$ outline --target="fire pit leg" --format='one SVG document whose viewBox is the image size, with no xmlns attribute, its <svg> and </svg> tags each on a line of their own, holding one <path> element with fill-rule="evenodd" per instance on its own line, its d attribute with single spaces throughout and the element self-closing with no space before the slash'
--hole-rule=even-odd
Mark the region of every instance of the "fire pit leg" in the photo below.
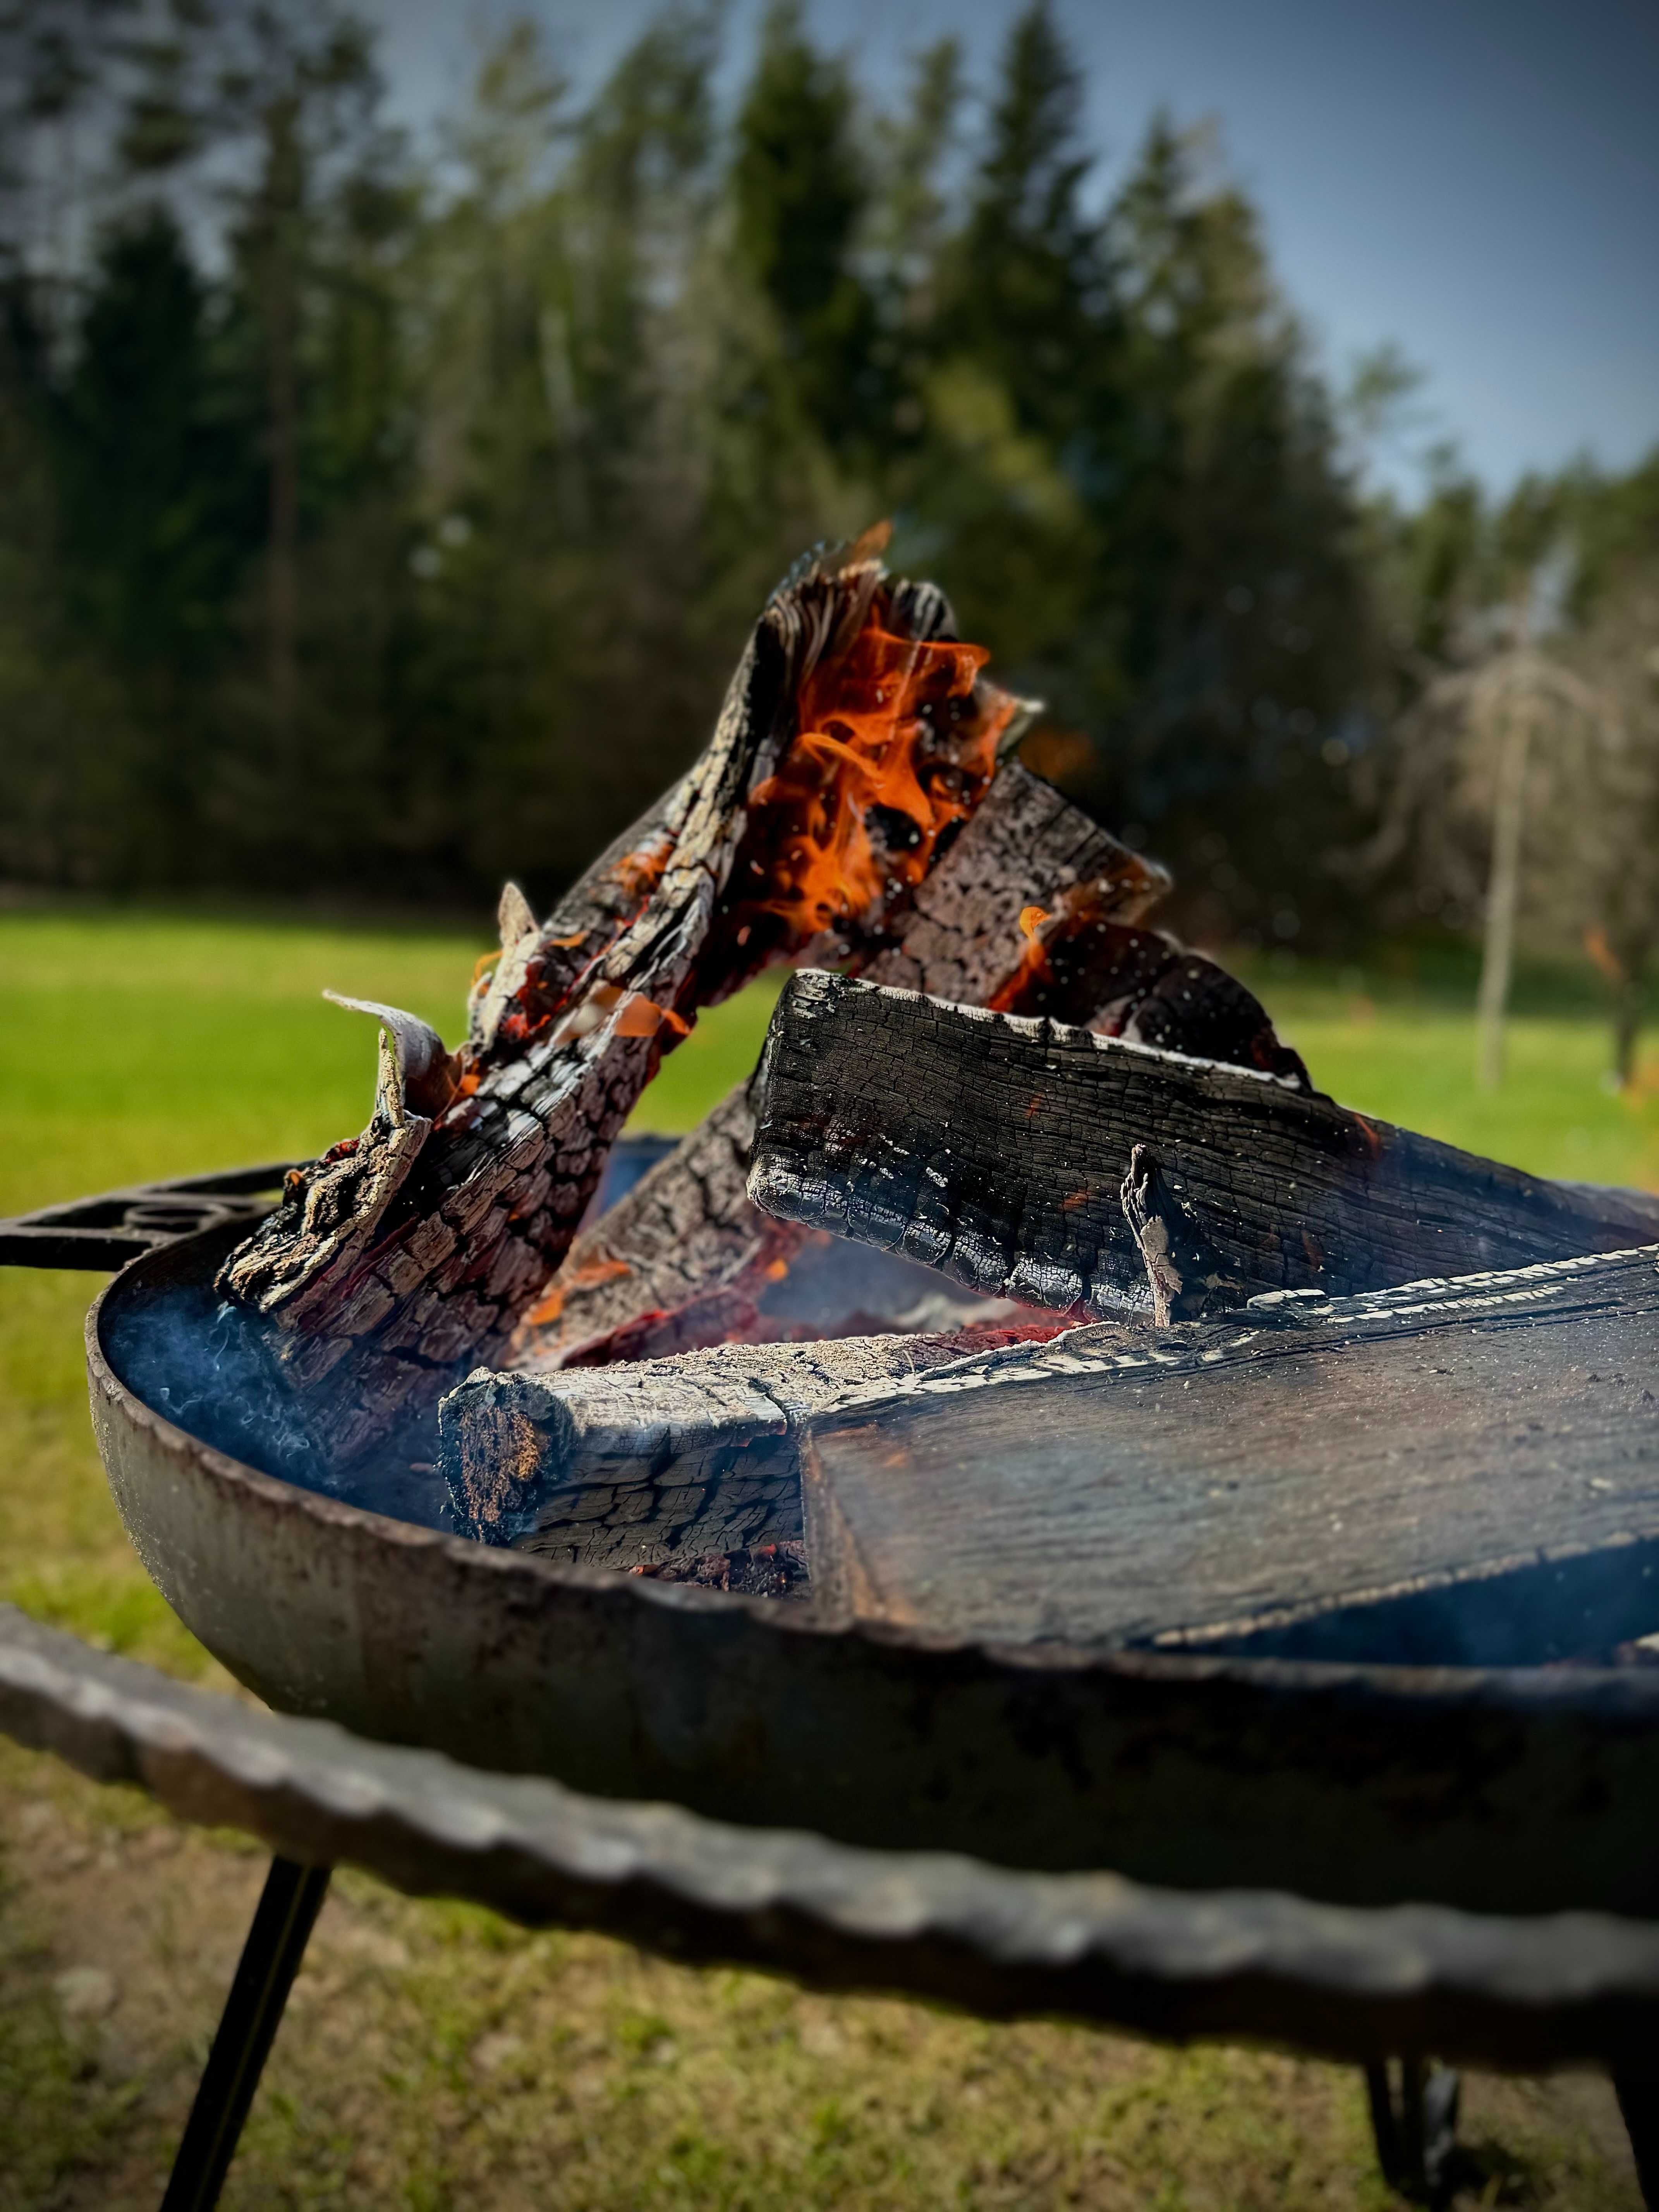
<svg viewBox="0 0 1659 2212">
<path fill-rule="evenodd" d="M 1620 2072 L 1613 2075 L 1613 2085 L 1635 2160 L 1644 2203 L 1650 2208 L 1659 2208 L 1659 2080 L 1645 2075 L 1633 2075 Z"/>
<path fill-rule="evenodd" d="M 1455 2071 L 1408 2057 L 1399 2061 L 1399 2085 L 1397 2096 L 1389 2078 L 1393 2062 L 1381 2061 L 1366 2065 L 1364 2073 L 1379 2165 L 1387 2185 L 1410 2201 L 1431 2206 L 1444 2202 L 1451 2184 L 1461 2081 Z"/>
<path fill-rule="evenodd" d="M 219 2195 L 331 1876 L 331 1869 L 306 1867 L 277 1856 L 272 1862 L 179 2149 L 161 2212 L 211 2212 Z"/>
</svg>

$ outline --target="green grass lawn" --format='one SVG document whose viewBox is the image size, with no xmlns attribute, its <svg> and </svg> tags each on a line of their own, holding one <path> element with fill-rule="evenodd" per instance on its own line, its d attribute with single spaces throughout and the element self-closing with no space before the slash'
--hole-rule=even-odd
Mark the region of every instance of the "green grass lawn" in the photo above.
<svg viewBox="0 0 1659 2212">
<path fill-rule="evenodd" d="M 699 2205 L 1379 2207 L 1355 2080 L 1343 2070 L 1241 2053 L 1171 2054 L 1058 2027 L 990 2029 L 900 2004 L 810 2000 L 755 1977 L 688 1972 L 594 1939 L 523 1936 L 484 1915 L 404 1902 L 350 1879 L 325 1911 L 311 1990 L 283 2039 L 226 2201 L 230 2207 Z M 482 934 L 179 916 L 113 908 L 0 911 L 0 1213 L 148 1178 L 307 1154 L 363 1125 L 374 1087 L 374 1027 L 320 1001 L 324 986 L 410 1007 L 454 1038 Z M 144 1805 L 0 1747 L 0 2208 L 150 2204 L 258 1871 L 244 1847 L 178 1834 Z M 1283 971 L 1265 963 L 1250 975 L 1322 1086 L 1356 1107 L 1548 1174 L 1659 1186 L 1659 1065 L 1626 1097 L 1602 1090 L 1607 1038 L 1593 988 L 1569 978 L 1522 997 L 1505 1088 L 1488 1097 L 1474 1088 L 1468 975 L 1418 985 L 1395 973 Z M 0 1595 L 106 1645 L 204 1680 L 225 1680 L 153 1592 L 116 1519 L 88 1435 L 79 1328 L 96 1278 L 0 1270 Z M 1637 2203 L 1604 2095 L 1485 2083 L 1471 2097 L 1490 2202 L 1609 2209 Z M 682 1130 L 752 1065 L 773 993 L 761 987 L 705 1017 L 641 1105 L 636 1127 Z M 126 1993 L 106 2023 L 64 2021 L 50 1997 L 53 1972 L 109 1954 Z"/>
</svg>

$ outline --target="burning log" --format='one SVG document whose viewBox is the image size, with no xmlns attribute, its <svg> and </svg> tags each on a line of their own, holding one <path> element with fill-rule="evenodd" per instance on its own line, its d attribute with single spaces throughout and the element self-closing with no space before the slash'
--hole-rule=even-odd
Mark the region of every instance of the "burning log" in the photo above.
<svg viewBox="0 0 1659 2212">
<path fill-rule="evenodd" d="M 443 1401 L 440 1415 L 441 1464 L 461 1524 L 473 1535 L 568 1560 L 629 1568 L 708 1553 L 720 1557 L 801 1538 L 798 1433 L 805 1416 L 890 1390 L 895 1380 L 1030 1337 L 1030 1328 L 752 1346 L 735 1344 L 670 1358 L 545 1374 L 476 1372 Z"/>
<path fill-rule="evenodd" d="M 750 1196 L 779 1218 L 861 1240 L 937 1268 L 982 1295 L 1021 1297 L 1044 1307 L 1108 1312 L 1146 1304 L 1141 1245 L 1125 1218 L 1120 1192 L 1135 1145 L 1154 1143 L 1172 1191 L 1226 1273 L 1249 1292 L 1308 1287 L 1340 1293 L 1636 1245 L 1659 1236 L 1659 1197 L 1544 1181 L 1346 1110 L 1285 1075 L 1258 1073 L 1120 1042 L 1065 1024 L 958 1007 L 817 971 L 792 978 L 775 1012 L 757 1080 L 758 1122 Z"/>
<path fill-rule="evenodd" d="M 903 1262 L 848 1264 L 845 1246 L 771 1219 L 750 1204 L 745 1191 L 755 1126 L 745 1085 L 739 1086 L 616 1207 L 576 1240 L 549 1294 L 525 1317 L 510 1349 L 513 1365 L 535 1367 L 658 1357 L 723 1341 L 873 1333 L 895 1327 L 948 1327 L 986 1302 L 947 1298 L 943 1284 Z M 1031 965 L 1017 917 L 1034 906 L 1073 902 L 1111 918 L 1134 919 L 1166 893 L 1168 876 L 1125 848 L 1030 771 L 1012 763 L 1002 769 L 977 811 L 921 886 L 891 946 L 877 951 L 865 971 L 879 980 L 978 1005 L 1012 986 Z"/>
<path fill-rule="evenodd" d="M 868 979 L 970 1005 L 1036 1006 L 1115 1034 L 1169 1038 L 1184 1050 L 1205 1049 L 1307 1083 L 1299 1059 L 1279 1043 L 1259 1001 L 1212 963 L 1136 923 L 1169 889 L 1165 872 L 1131 853 L 1030 772 L 1013 764 L 1002 770 L 978 811 L 921 886 L 895 945 L 875 954 L 864 970 Z M 744 1085 L 727 1099 L 614 1210 L 576 1242 L 549 1296 L 526 1318 L 512 1344 L 512 1364 L 533 1367 L 665 1356 L 702 1345 L 995 1321 L 1005 1308 L 976 1297 L 948 1304 L 942 1283 L 902 1260 L 856 1266 L 837 1240 L 764 1215 L 745 1196 L 754 1119 Z"/>
<path fill-rule="evenodd" d="M 467 1042 L 453 1055 L 422 1023 L 390 1016 L 374 1114 L 367 1129 L 289 1177 L 280 1209 L 226 1263 L 221 1289 L 271 1322 L 275 1347 L 337 1468 L 376 1447 L 400 1411 L 428 1403 L 462 1361 L 496 1352 L 562 1257 L 598 1179 L 611 1141 L 656 1065 L 702 1006 L 728 994 L 766 963 L 818 946 L 837 957 L 884 941 L 890 913 L 906 903 L 945 842 L 982 799 L 1017 722 L 1018 702 L 982 681 L 983 650 L 953 639 L 948 605 L 933 587 L 887 580 L 870 542 L 811 561 L 775 594 L 749 643 L 708 750 L 678 785 L 611 849 L 538 928 L 522 896 L 511 888 L 501 902 L 501 950 L 473 991 Z"/>
<path fill-rule="evenodd" d="M 801 1442 L 805 1531 L 817 1605 L 836 1616 L 1017 1642 L 1037 1637 L 1431 1663 L 1526 1665 L 1607 1650 L 1653 1621 L 1659 1536 L 1652 1355 L 1659 1334 L 1659 1249 L 1651 1248 L 1336 1299 L 1309 1292 L 1268 1294 L 1229 1318 L 1154 1333 L 1106 1325 L 968 1361 L 808 1420 Z"/>
</svg>

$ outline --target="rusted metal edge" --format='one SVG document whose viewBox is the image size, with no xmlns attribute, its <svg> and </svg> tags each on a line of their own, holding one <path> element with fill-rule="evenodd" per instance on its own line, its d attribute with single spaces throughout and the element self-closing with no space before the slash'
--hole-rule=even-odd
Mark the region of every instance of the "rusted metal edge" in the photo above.
<svg viewBox="0 0 1659 2212">
<path fill-rule="evenodd" d="M 277 1852 L 307 1863 L 354 1863 L 409 1893 L 467 1896 L 523 1923 L 588 1926 L 684 1958 L 753 1965 L 823 1989 L 882 1990 L 941 2000 L 988 2016 L 1066 2014 L 1170 2037 L 1220 2036 L 1268 2040 L 1346 2059 L 1407 2047 L 1518 2067 L 1634 2055 L 1659 2027 L 1659 1925 L 1588 1912 L 1503 1919 L 1419 1904 L 1369 1911 L 1311 1904 L 1281 1893 L 1160 1891 L 1104 1873 L 1042 1876 L 998 1869 L 961 1856 L 860 1850 L 797 1832 L 736 1827 L 664 1805 L 598 1800 L 543 1779 L 483 1774 L 436 1753 L 368 1743 L 326 1722 L 282 1717 L 175 1681 L 0 1607 L 0 1728 L 29 1747 L 52 1752 L 96 1780 L 139 1786 L 185 1820 L 246 1829 Z"/>
<path fill-rule="evenodd" d="M 119 1268 L 131 1259 L 203 1230 L 234 1223 L 251 1227 L 271 1211 L 276 1194 L 294 1163 L 278 1162 L 144 1183 L 43 1207 L 15 1218 L 0 1218 L 0 1265 L 104 1271 Z"/>
</svg>

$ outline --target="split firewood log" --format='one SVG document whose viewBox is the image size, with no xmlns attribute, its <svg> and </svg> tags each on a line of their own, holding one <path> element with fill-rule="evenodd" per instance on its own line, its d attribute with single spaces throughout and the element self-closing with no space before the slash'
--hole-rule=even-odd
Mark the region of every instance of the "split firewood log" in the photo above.
<svg viewBox="0 0 1659 2212">
<path fill-rule="evenodd" d="M 546 1374 L 475 1372 L 443 1400 L 440 1413 L 440 1462 L 459 1523 L 473 1536 L 586 1564 L 630 1567 L 704 1554 L 725 1555 L 801 1537 L 798 1432 L 806 1416 L 889 1391 L 896 1380 L 1030 1339 L 1032 1331 L 1008 1328 L 781 1345 L 729 1345 L 677 1357 Z"/>
<path fill-rule="evenodd" d="M 595 865 L 539 927 L 520 893 L 502 898 L 501 951 L 474 990 L 467 1042 L 454 1054 L 410 1016 L 386 1027 L 374 1112 L 366 1130 L 291 1176 L 280 1208 L 225 1264 L 222 1292 L 270 1320 L 275 1354 L 304 1394 L 316 1432 L 337 1468 L 376 1447 L 401 1411 L 431 1401 L 461 1362 L 496 1352 L 565 1254 L 617 1132 L 659 1059 L 702 1006 L 728 994 L 765 963 L 815 947 L 836 958 L 881 940 L 953 830 L 978 805 L 1018 724 L 1019 703 L 983 680 L 984 650 L 956 641 L 948 605 L 933 587 L 888 579 L 870 542 L 810 560 L 775 592 L 750 641 L 708 750 L 678 785 Z"/>
<path fill-rule="evenodd" d="M 1171 1192 L 1242 1294 L 1305 1287 L 1340 1293 L 1636 1245 L 1659 1237 L 1659 1195 L 1548 1182 L 1346 1110 L 1285 1075 L 1256 1072 L 1121 1042 L 1061 1023 L 968 1009 L 818 971 L 793 977 L 775 1013 L 759 1073 L 751 1199 L 781 1219 L 861 1240 L 932 1266 L 983 1295 L 1022 1297 L 1043 1307 L 1109 1312 L 1149 1304 L 1141 1247 L 1125 1215 L 1120 1193 L 1136 1144 L 1153 1146 Z"/>
<path fill-rule="evenodd" d="M 1165 872 L 1133 854 L 1031 772 L 1011 763 L 941 863 L 921 884 L 896 942 L 863 966 L 866 978 L 960 1003 L 1044 1010 L 1097 1028 L 1267 1069 L 1307 1087 L 1301 1060 L 1279 1041 L 1260 1002 L 1213 963 L 1139 922 L 1170 888 Z M 948 1304 L 940 1279 L 891 1256 L 884 1277 L 822 1232 L 769 1218 L 745 1194 L 754 1120 L 745 1085 L 732 1094 L 619 1205 L 577 1240 L 547 1297 L 529 1313 L 512 1343 L 511 1364 L 535 1368 L 671 1355 L 702 1345 L 994 1321 L 1007 1304 L 971 1295 Z"/>
<path fill-rule="evenodd" d="M 1335 1298 L 1309 1291 L 1269 1293 L 1230 1316 L 1157 1331 L 1105 1324 L 955 1364 L 807 1418 L 798 1440 L 814 1601 L 823 1614 L 1009 1642 L 1043 1638 L 1427 1664 L 1526 1666 L 1598 1655 L 1659 1629 L 1659 1504 L 1652 1357 L 1659 1335 L 1659 1252 L 1651 1247 Z"/>
<path fill-rule="evenodd" d="M 1126 1221 L 1139 1249 L 1147 1279 L 1154 1327 L 1164 1328 L 1174 1322 L 1199 1320 L 1244 1304 L 1249 1294 L 1241 1278 L 1195 1224 L 1170 1188 L 1156 1154 L 1145 1144 L 1133 1146 L 1119 1197 Z"/>
</svg>

